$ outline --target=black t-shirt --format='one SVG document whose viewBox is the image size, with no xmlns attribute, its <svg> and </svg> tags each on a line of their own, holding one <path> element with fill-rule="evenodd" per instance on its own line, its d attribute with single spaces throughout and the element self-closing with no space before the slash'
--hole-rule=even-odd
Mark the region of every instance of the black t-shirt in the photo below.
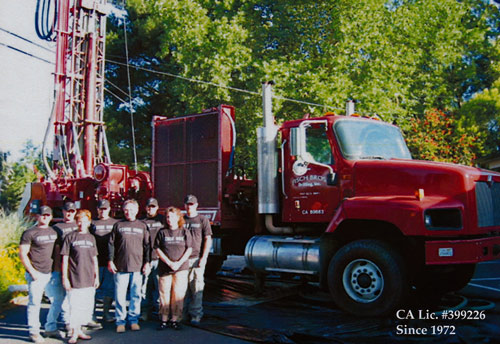
<svg viewBox="0 0 500 344">
<path fill-rule="evenodd" d="M 109 254 L 108 245 L 112 230 L 114 225 L 118 220 L 111 218 L 103 220 L 93 220 L 92 225 L 90 229 L 90 233 L 93 234 L 96 240 L 98 252 L 98 261 L 100 267 L 106 267 L 108 263 L 108 258 Z"/>
<path fill-rule="evenodd" d="M 69 278 L 72 288 L 86 288 L 94 286 L 95 274 L 94 257 L 98 254 L 95 236 L 90 233 L 82 233 L 77 231 L 66 234 L 61 250 L 61 256 L 69 256 L 69 270 L 68 272 Z"/>
<path fill-rule="evenodd" d="M 62 243 L 66 235 L 74 231 L 78 231 L 78 227 L 75 221 L 68 223 L 62 222 L 54 224 L 53 226 L 59 236 L 60 241 L 62 246 Z"/>
<path fill-rule="evenodd" d="M 148 226 L 149 234 L 150 232 L 151 247 L 152 251 L 151 252 L 151 260 L 155 260 L 159 258 L 156 252 L 152 248 L 154 244 L 156 237 L 156 236 L 160 229 L 164 227 L 165 222 L 165 218 L 166 217 L 161 214 L 157 214 L 157 215 L 151 218 L 145 217 L 147 218 L 145 218 L 141 220 Z"/>
<path fill-rule="evenodd" d="M 212 236 L 212 232 L 211 227 L 209 220 L 205 216 L 198 214 L 197 216 L 193 217 L 184 216 L 185 222 L 185 226 L 191 233 L 193 242 L 192 247 L 193 250 L 189 258 L 197 258 L 201 256 L 202 248 L 203 243 L 206 236 Z"/>
<path fill-rule="evenodd" d="M 176 261 L 180 260 L 185 252 L 192 244 L 192 238 L 190 232 L 184 228 L 175 230 L 164 228 L 158 232 L 153 249 L 159 248 L 171 261 Z M 158 266 L 158 274 L 162 276 L 173 273 L 175 272 L 164 262 L 160 259 Z M 189 267 L 189 263 L 187 259 L 186 261 L 177 271 L 187 270 Z"/>
<path fill-rule="evenodd" d="M 54 224 L 53 227 L 56 231 L 58 235 L 58 238 L 56 244 L 60 246 L 61 247 L 65 238 L 68 234 L 73 232 L 78 231 L 78 227 L 75 221 L 73 221 L 69 223 L 62 222 Z M 58 271 L 60 271 L 62 262 L 61 259 L 62 259 L 60 254 L 56 256 L 54 256 L 54 261 L 53 270 Z"/>
<path fill-rule="evenodd" d="M 109 251 L 108 260 L 114 262 L 119 272 L 140 272 L 144 264 L 150 261 L 150 238 L 148 229 L 146 224 L 139 220 L 131 221 L 123 220 L 116 223 L 113 228 L 108 245 Z"/>
<path fill-rule="evenodd" d="M 57 238 L 57 232 L 51 227 L 45 228 L 41 228 L 37 226 L 33 226 L 22 233 L 20 245 L 31 245 L 28 253 L 28 257 L 33 267 L 38 271 L 46 274 L 52 272 L 54 248 Z"/>
</svg>

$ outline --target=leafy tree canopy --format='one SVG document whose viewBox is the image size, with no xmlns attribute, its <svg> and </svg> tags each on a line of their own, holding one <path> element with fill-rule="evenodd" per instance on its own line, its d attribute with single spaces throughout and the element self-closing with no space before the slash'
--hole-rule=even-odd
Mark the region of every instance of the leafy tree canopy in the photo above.
<svg viewBox="0 0 500 344">
<path fill-rule="evenodd" d="M 340 114 L 347 98 L 358 99 L 358 111 L 368 114 L 377 113 L 385 120 L 397 123 L 411 136 L 413 118 L 424 118 L 425 111 L 434 108 L 457 112 L 473 94 L 491 86 L 500 75 L 496 68 L 500 55 L 494 44 L 500 20 L 498 8 L 486 0 L 388 0 L 335 1 L 207 0 L 128 0 L 126 17 L 111 17 L 108 24 L 107 69 L 108 89 L 123 99 L 127 99 L 128 84 L 127 71 L 125 67 L 125 22 L 129 58 L 132 65 L 130 78 L 136 138 L 140 165 L 149 165 L 151 141 L 150 121 L 153 115 L 176 116 L 194 112 L 223 103 L 236 105 L 238 138 L 237 152 L 238 160 L 252 163 L 254 159 L 254 131 L 261 121 L 261 100 L 260 96 L 261 82 L 269 80 L 276 81 L 274 111 L 277 121 L 300 118 L 306 112 L 316 115 L 333 110 Z M 106 118 L 114 161 L 132 164 L 129 106 L 108 93 Z M 172 73 L 185 78 L 215 83 L 220 87 L 173 77 Z M 293 99 L 325 105 L 317 106 L 289 101 L 282 98 Z M 254 93 L 239 92 L 227 87 L 247 90 Z"/>
<path fill-rule="evenodd" d="M 2 156 L 0 174 L 0 207 L 7 211 L 15 211 L 19 205 L 23 192 L 27 183 L 35 181 L 37 177 L 36 171 L 42 171 L 41 149 L 37 147 L 29 140 L 25 145 L 22 151 L 23 155 L 18 161 L 12 162 L 7 162 L 5 158 L 8 153 L 0 154 Z"/>
</svg>

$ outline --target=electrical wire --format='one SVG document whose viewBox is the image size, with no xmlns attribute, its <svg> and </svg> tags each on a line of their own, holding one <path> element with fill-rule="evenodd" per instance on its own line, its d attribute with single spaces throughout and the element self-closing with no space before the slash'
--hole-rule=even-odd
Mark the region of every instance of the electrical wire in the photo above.
<svg viewBox="0 0 500 344">
<path fill-rule="evenodd" d="M 129 102 L 129 106 L 131 123 L 132 141 L 133 147 L 134 165 L 134 169 L 137 173 L 138 170 L 137 163 L 137 159 L 136 144 L 135 137 L 134 114 L 134 110 L 132 106 L 132 101 L 130 71 L 129 56 L 128 51 L 127 28 L 126 23 L 128 19 L 124 18 L 124 24 L 123 26 L 125 47 L 127 72 L 128 84 L 129 94 L 128 92 Z M 126 2 L 127 1 L 123 0 L 122 4 L 126 10 Z"/>
<path fill-rule="evenodd" d="M 168 76 L 188 81 L 190 82 L 204 84 L 210 86 L 227 89 L 238 92 L 259 96 L 261 96 L 261 93 L 233 87 L 219 84 L 212 82 L 190 78 L 166 72 L 159 71 L 151 69 L 129 64 L 124 63 L 108 59 L 107 58 L 105 62 L 113 64 L 135 68 L 135 69 L 145 71 L 156 74 Z M 278 96 L 273 95 L 273 98 L 281 100 L 303 104 L 320 107 L 333 110 L 345 110 L 342 108 L 334 107 L 327 105 L 309 102 L 294 99 Z"/>
<path fill-rule="evenodd" d="M 25 41 L 31 44 L 43 49 L 52 53 L 55 54 L 55 51 L 43 46 L 28 39 L 24 37 L 10 31 L 2 28 L 0 26 L 0 31 L 2 31 L 11 35 L 15 37 Z"/>
<path fill-rule="evenodd" d="M 42 61 L 50 64 L 54 65 L 55 63 L 37 56 L 20 49 L 4 43 L 0 42 L 0 46 L 3 46 L 8 48 L 26 55 Z"/>
</svg>

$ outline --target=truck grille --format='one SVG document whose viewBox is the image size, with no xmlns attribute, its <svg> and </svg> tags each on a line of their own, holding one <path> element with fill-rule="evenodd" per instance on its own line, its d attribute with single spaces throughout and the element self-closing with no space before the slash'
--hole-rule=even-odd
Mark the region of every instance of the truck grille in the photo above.
<svg viewBox="0 0 500 344">
<path fill-rule="evenodd" d="M 500 183 L 477 182 L 475 190 L 476 195 L 476 199 L 478 222 L 478 227 L 500 226 Z"/>
</svg>

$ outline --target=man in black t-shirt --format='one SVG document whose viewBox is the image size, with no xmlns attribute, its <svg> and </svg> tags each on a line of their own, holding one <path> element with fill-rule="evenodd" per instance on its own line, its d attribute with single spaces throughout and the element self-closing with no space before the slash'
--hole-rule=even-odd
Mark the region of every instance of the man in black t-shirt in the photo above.
<svg viewBox="0 0 500 344">
<path fill-rule="evenodd" d="M 142 277 L 141 272 L 148 275 L 150 267 L 149 265 L 150 257 L 150 238 L 147 226 L 144 222 L 136 219 L 139 209 L 136 200 L 126 200 L 123 205 L 123 212 L 125 216 L 125 220 L 120 221 L 115 224 L 109 240 L 109 255 L 108 268 L 110 272 L 114 274 L 115 285 L 116 317 L 116 333 L 124 333 L 127 320 L 132 330 L 135 331 L 141 330 L 138 322 L 140 314 L 141 293 Z M 130 283 L 130 290 L 129 294 L 130 302 L 129 309 L 127 315 L 126 300 L 126 294 Z"/>
<path fill-rule="evenodd" d="M 144 275 L 144 277 L 141 291 L 143 299 L 142 304 L 141 317 L 143 320 L 147 320 L 152 317 L 153 310 L 157 312 L 159 308 L 158 277 L 158 266 L 159 258 L 156 252 L 153 248 L 156 236 L 161 228 L 164 227 L 165 221 L 165 217 L 161 214 L 158 213 L 159 208 L 158 201 L 154 198 L 149 198 L 146 203 L 146 212 L 147 216 L 141 220 L 147 225 L 150 234 L 151 252 L 151 264 L 150 262 L 151 270 L 149 275 Z"/>
<path fill-rule="evenodd" d="M 209 220 L 205 216 L 198 214 L 198 199 L 193 195 L 187 195 L 184 200 L 184 204 L 186 212 L 185 218 L 185 227 L 190 231 L 192 238 L 192 251 L 189 260 L 188 288 L 184 302 L 184 312 L 183 319 L 187 320 L 187 315 L 191 316 L 191 323 L 195 324 L 199 324 L 203 315 L 203 309 L 202 304 L 203 300 L 204 280 L 204 272 L 212 242 L 212 232 Z"/>
<path fill-rule="evenodd" d="M 75 220 L 76 210 L 76 206 L 74 202 L 69 201 L 64 203 L 63 209 L 63 222 L 56 223 L 53 226 L 58 235 L 59 246 L 61 246 L 66 236 L 70 233 L 79 230 Z M 70 323 L 69 314 L 69 301 L 65 291 L 62 285 L 61 268 L 62 257 L 57 250 L 54 260 L 54 277 L 51 283 L 55 285 L 57 289 L 61 289 L 64 294 L 64 298 L 62 306 L 61 317 L 65 324 L 67 332 L 70 330 L 69 321 Z"/>
<path fill-rule="evenodd" d="M 108 244 L 114 224 L 119 221 L 109 216 L 110 212 L 110 204 L 108 200 L 104 199 L 98 202 L 97 213 L 98 211 L 98 219 L 93 221 L 90 231 L 94 236 L 96 240 L 98 252 L 98 259 L 100 283 L 99 287 L 96 291 L 96 299 L 102 300 L 103 304 L 103 320 L 107 322 L 113 322 L 114 318 L 109 313 L 112 303 L 114 295 L 114 278 L 107 268 L 109 255 Z M 95 323 L 95 311 L 93 319 Z"/>
<path fill-rule="evenodd" d="M 44 340 L 40 333 L 40 311 L 43 294 L 45 290 L 49 297 L 51 304 L 45 325 L 46 335 L 62 337 L 57 330 L 57 319 L 60 313 L 63 294 L 54 292 L 51 288 L 50 282 L 52 275 L 53 259 L 55 248 L 57 244 L 57 234 L 55 230 L 49 226 L 52 216 L 52 211 L 50 207 L 46 206 L 41 206 L 36 225 L 23 232 L 20 242 L 19 251 L 20 259 L 26 270 L 25 276 L 28 283 L 29 300 L 27 307 L 27 318 L 30 337 L 33 342 L 41 344 Z"/>
</svg>

